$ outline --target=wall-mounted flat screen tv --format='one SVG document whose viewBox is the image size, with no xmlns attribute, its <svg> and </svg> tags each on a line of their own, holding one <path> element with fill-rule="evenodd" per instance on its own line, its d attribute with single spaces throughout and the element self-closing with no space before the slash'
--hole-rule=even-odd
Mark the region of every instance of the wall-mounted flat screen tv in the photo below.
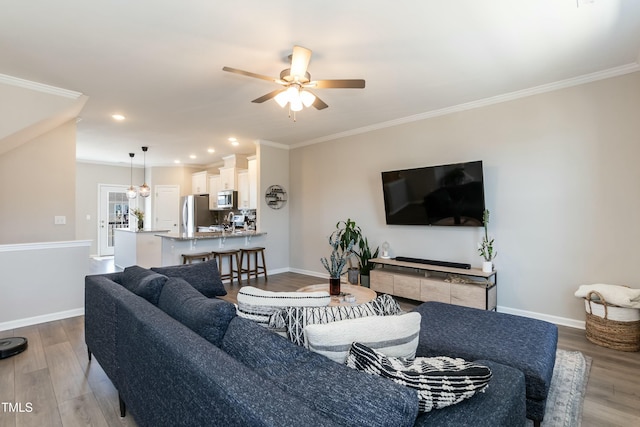
<svg viewBox="0 0 640 427">
<path fill-rule="evenodd" d="M 482 160 L 470 162 L 382 172 L 382 180 L 386 220 L 386 224 L 411 225 L 470 226 L 483 226 L 482 216 L 485 208 L 484 199 L 483 172 Z"/>
</svg>

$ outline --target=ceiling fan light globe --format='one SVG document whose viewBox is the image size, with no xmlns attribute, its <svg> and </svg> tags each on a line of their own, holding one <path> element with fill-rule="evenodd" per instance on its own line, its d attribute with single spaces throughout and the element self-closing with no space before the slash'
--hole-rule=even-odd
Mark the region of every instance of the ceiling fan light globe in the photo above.
<svg viewBox="0 0 640 427">
<path fill-rule="evenodd" d="M 303 104 L 299 96 L 295 99 L 290 101 L 290 109 L 295 112 L 300 111 L 303 109 Z"/>
<path fill-rule="evenodd" d="M 284 108 L 289 101 L 289 98 L 286 90 L 276 95 L 274 99 L 280 106 L 280 107 Z"/>
<path fill-rule="evenodd" d="M 311 93 L 307 91 L 301 90 L 300 93 L 300 98 L 304 106 L 308 108 L 309 107 L 313 104 L 316 98 L 316 96 Z"/>
</svg>

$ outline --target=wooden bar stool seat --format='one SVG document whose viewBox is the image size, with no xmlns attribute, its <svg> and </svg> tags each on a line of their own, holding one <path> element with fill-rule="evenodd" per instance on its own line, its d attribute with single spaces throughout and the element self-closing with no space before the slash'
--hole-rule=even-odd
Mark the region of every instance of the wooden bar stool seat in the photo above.
<svg viewBox="0 0 640 427">
<path fill-rule="evenodd" d="M 264 251 L 265 247 L 254 247 L 250 248 L 244 248 L 240 249 L 240 274 L 247 274 L 247 283 L 250 279 L 252 275 L 257 279 L 259 275 L 263 274 L 266 282 L 267 278 L 267 274 Z M 258 254 L 260 254 L 261 264 L 258 263 Z M 252 267 L 251 258 L 253 254 L 253 265 Z M 244 264 L 245 256 L 246 258 L 246 268 Z"/>
<path fill-rule="evenodd" d="M 190 264 L 195 260 L 200 260 L 203 262 L 207 261 L 207 260 L 211 259 L 211 253 L 209 252 L 204 252 L 200 253 L 182 254 L 183 264 Z"/>
<path fill-rule="evenodd" d="M 237 278 L 238 284 L 241 284 L 240 265 L 240 251 L 236 249 L 231 249 L 229 250 L 222 250 L 212 251 L 211 254 L 212 258 L 217 260 L 218 268 L 220 274 L 220 278 L 223 280 L 228 278 L 230 280 L 230 284 L 233 284 L 234 276 Z M 223 260 L 226 256 L 228 259 L 229 270 L 228 273 L 223 273 Z"/>
</svg>

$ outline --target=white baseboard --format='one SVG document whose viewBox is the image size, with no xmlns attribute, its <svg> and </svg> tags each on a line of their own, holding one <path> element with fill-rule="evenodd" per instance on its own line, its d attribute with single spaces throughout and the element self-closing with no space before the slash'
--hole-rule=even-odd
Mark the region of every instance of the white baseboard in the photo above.
<svg viewBox="0 0 640 427">
<path fill-rule="evenodd" d="M 15 329 L 27 326 L 59 320 L 79 316 L 84 315 L 84 308 L 78 308 L 61 312 L 47 314 L 28 318 L 13 320 L 8 322 L 0 323 L 0 331 Z"/>
<path fill-rule="evenodd" d="M 518 309 L 513 309 L 508 307 L 498 306 L 497 311 L 499 312 L 516 315 L 524 317 L 532 318 L 545 321 L 556 324 L 579 329 L 585 329 L 585 321 L 579 321 L 579 320 L 561 317 Z"/>
<path fill-rule="evenodd" d="M 289 268 L 288 271 L 291 272 L 316 277 L 327 279 L 329 278 L 328 274 L 320 273 L 313 271 L 299 269 L 293 268 Z"/>
</svg>

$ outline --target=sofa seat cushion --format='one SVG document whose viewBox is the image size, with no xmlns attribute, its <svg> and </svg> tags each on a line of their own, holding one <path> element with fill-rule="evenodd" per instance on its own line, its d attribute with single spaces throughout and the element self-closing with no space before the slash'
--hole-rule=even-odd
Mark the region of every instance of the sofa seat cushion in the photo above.
<svg viewBox="0 0 640 427">
<path fill-rule="evenodd" d="M 122 282 L 121 283 L 125 288 L 137 295 L 144 298 L 148 301 L 155 305 L 157 305 L 162 288 L 167 280 L 167 276 L 136 265 L 127 267 L 123 271 L 121 278 Z"/>
<path fill-rule="evenodd" d="M 402 313 L 400 306 L 390 295 L 384 294 L 369 302 L 353 306 L 308 307 L 288 307 L 277 312 L 272 315 L 269 322 L 269 327 L 278 330 L 286 329 L 287 336 L 294 343 L 298 345 L 304 345 L 304 335 L 303 330 L 307 325 L 316 324 L 323 324 L 343 320 L 379 315 L 379 316 L 394 315 Z"/>
<path fill-rule="evenodd" d="M 470 362 L 458 358 L 438 357 L 399 358 L 387 356 L 360 343 L 354 342 L 348 354 L 346 365 L 354 369 L 389 379 L 397 383 L 417 390 L 419 401 L 419 408 L 421 412 L 427 412 L 456 404 L 473 396 L 478 392 L 483 392 L 488 385 L 492 375 L 491 371 L 488 367 Z"/>
<path fill-rule="evenodd" d="M 204 295 L 208 297 L 223 296 L 228 294 L 221 280 L 216 260 L 211 260 L 206 262 L 191 264 L 179 265 L 163 267 L 153 267 L 151 270 L 169 277 L 179 277 L 185 280 Z"/>
<path fill-rule="evenodd" d="M 231 319 L 236 316 L 234 304 L 222 300 L 207 298 L 182 278 L 170 277 L 163 287 L 158 304 L 159 308 L 213 344 L 219 347 Z"/>
<path fill-rule="evenodd" d="M 492 378 L 485 392 L 476 394 L 471 398 L 463 401 L 455 405 L 428 412 L 421 412 L 415 423 L 415 427 L 427 427 L 431 426 L 454 427 L 466 426 L 483 427 L 505 427 L 524 426 L 526 421 L 525 383 L 523 373 L 517 369 L 487 360 L 477 360 L 473 362 L 489 367 L 492 373 Z"/>
<path fill-rule="evenodd" d="M 526 381 L 526 395 L 528 400 L 527 413 L 528 417 L 535 420 L 542 420 L 554 366 L 557 346 L 557 326 L 544 321 L 518 316 L 435 302 L 426 302 L 414 309 L 422 315 L 421 334 L 417 352 L 417 356 L 441 356 L 459 357 L 467 360 L 482 359 L 490 360 L 519 369 L 524 373 Z"/>
<path fill-rule="evenodd" d="M 263 326 L 268 326 L 269 319 L 273 313 L 283 308 L 292 306 L 301 307 L 318 307 L 327 306 L 331 301 L 331 297 L 327 291 L 310 292 L 278 292 L 265 290 L 250 286 L 244 286 L 238 291 L 237 300 L 237 314 L 240 316 L 256 322 Z"/>
<path fill-rule="evenodd" d="M 308 348 L 312 351 L 319 353 L 338 363 L 344 364 L 353 342 L 359 342 L 387 356 L 410 358 L 415 357 L 419 337 L 420 325 L 420 315 L 416 313 L 408 313 L 403 315 L 389 316 L 371 316 L 328 323 L 308 325 L 304 329 L 305 341 Z"/>
<path fill-rule="evenodd" d="M 288 340 L 246 319 L 236 317 L 231 321 L 223 340 L 222 349 L 230 355 L 262 376 L 278 385 L 282 390 L 295 397 L 340 425 L 349 426 L 413 426 L 418 412 L 418 399 L 414 391 L 387 380 L 358 372 L 294 344 Z"/>
</svg>

